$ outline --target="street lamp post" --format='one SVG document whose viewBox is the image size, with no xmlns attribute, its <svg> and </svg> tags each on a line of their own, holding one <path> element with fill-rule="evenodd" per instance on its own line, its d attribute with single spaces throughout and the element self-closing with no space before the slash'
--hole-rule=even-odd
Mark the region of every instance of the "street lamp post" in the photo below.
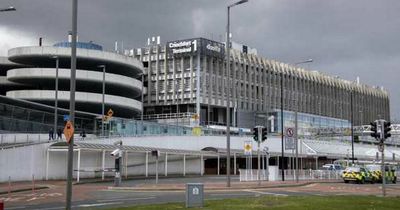
<svg viewBox="0 0 400 210">
<path fill-rule="evenodd" d="M 15 11 L 16 11 L 16 8 L 12 6 L 5 8 L 0 8 L 0 12 Z"/>
<path fill-rule="evenodd" d="M 230 178 L 230 90 L 231 92 L 230 83 L 230 32 L 230 8 L 235 6 L 241 4 L 248 2 L 248 0 L 241 0 L 237 2 L 232 4 L 227 7 L 227 24 L 226 31 L 227 31 L 226 38 L 226 44 L 225 42 L 226 48 L 226 53 L 227 81 L 228 82 L 227 89 L 227 103 L 226 112 L 227 118 L 226 116 L 227 131 L 226 129 L 227 135 L 227 183 L 227 187 L 231 187 Z"/>
<path fill-rule="evenodd" d="M 59 64 L 59 58 L 60 57 L 56 56 L 51 57 L 54 58 L 56 61 L 56 70 L 55 87 L 55 103 L 54 120 L 54 132 L 56 135 L 57 137 L 57 133 L 58 117 L 58 82 Z"/>
<path fill-rule="evenodd" d="M 102 137 L 104 137 L 105 136 L 104 131 L 104 120 L 105 104 L 105 76 L 106 66 L 104 65 L 100 65 L 97 67 L 102 68 L 103 72 L 102 87 L 102 113 L 101 111 L 102 115 Z"/>
<path fill-rule="evenodd" d="M 296 182 L 299 182 L 299 172 L 298 155 L 298 114 L 299 106 L 298 101 L 299 103 L 299 99 L 300 98 L 296 97 L 296 101 L 295 118 L 295 133 L 296 149 L 296 165 L 295 163 L 296 171 Z M 313 59 L 309 59 L 304 61 L 295 63 L 294 66 L 305 63 L 309 63 L 313 62 Z M 296 90 L 297 88 L 297 82 L 296 84 Z M 282 144 L 283 146 L 283 142 L 282 140 Z M 284 173 L 281 174 L 284 175 Z M 282 118 L 283 120 L 283 117 Z"/>
<path fill-rule="evenodd" d="M 78 4 L 77 0 L 72 0 L 72 29 L 71 52 L 71 59 L 70 94 L 70 121 L 74 127 L 75 109 L 75 100 L 76 78 L 76 53 L 77 31 L 77 18 Z M 74 139 L 73 134 L 69 142 L 68 149 L 68 153 L 67 176 L 66 199 L 66 209 L 69 210 L 71 209 L 72 193 L 72 186 L 73 164 L 73 159 Z"/>
</svg>

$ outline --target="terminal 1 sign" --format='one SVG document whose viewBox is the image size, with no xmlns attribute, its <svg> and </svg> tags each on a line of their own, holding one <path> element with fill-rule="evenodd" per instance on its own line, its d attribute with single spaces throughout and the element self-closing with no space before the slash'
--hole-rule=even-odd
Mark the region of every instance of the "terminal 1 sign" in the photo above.
<svg viewBox="0 0 400 210">
<path fill-rule="evenodd" d="M 225 45 L 222 43 L 202 38 L 197 38 L 193 39 L 180 40 L 168 42 L 167 43 L 166 49 L 169 56 L 170 55 L 176 57 L 192 56 L 199 53 L 202 55 L 206 55 L 223 59 L 224 58 L 225 48 L 224 50 Z"/>
</svg>

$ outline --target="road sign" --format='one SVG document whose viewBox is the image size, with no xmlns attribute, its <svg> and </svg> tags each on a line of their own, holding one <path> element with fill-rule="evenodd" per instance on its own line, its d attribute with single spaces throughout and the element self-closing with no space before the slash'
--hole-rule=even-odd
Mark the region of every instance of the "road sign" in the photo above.
<svg viewBox="0 0 400 210">
<path fill-rule="evenodd" d="M 112 117 L 114 113 L 112 109 L 110 108 L 107 113 L 108 118 L 111 118 Z"/>
<path fill-rule="evenodd" d="M 286 136 L 289 137 L 293 137 L 294 136 L 294 132 L 293 128 L 287 128 L 286 131 Z"/>
<path fill-rule="evenodd" d="M 70 117 L 68 116 L 70 115 L 63 115 L 63 119 L 64 121 L 68 121 Z"/>
<path fill-rule="evenodd" d="M 295 141 L 293 137 L 289 137 L 287 135 L 285 138 L 285 149 L 287 150 L 291 150 L 295 149 Z"/>
<path fill-rule="evenodd" d="M 245 141 L 244 146 L 244 153 L 247 157 L 247 154 L 249 157 L 252 153 L 252 142 L 250 141 Z"/>
<path fill-rule="evenodd" d="M 67 122 L 64 128 L 64 132 L 63 132 L 66 138 L 67 143 L 69 143 L 71 139 L 71 138 L 74 134 L 74 127 L 71 121 L 67 121 Z"/>
<path fill-rule="evenodd" d="M 379 143 L 378 146 L 378 150 L 379 152 L 383 152 L 384 150 L 384 144 L 383 143 Z"/>
<path fill-rule="evenodd" d="M 193 127 L 192 130 L 192 134 L 195 136 L 201 136 L 201 131 L 202 133 L 201 127 Z"/>
</svg>

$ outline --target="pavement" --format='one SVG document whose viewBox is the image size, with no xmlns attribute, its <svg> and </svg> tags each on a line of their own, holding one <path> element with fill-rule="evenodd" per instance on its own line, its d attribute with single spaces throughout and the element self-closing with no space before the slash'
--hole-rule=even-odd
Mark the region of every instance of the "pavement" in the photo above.
<svg viewBox="0 0 400 210">
<path fill-rule="evenodd" d="M 80 184 L 73 185 L 73 209 L 118 207 L 134 205 L 176 202 L 185 202 L 185 187 L 186 183 L 203 183 L 205 187 L 205 199 L 219 199 L 241 197 L 254 197 L 266 195 L 273 196 L 316 195 L 320 196 L 341 195 L 381 195 L 381 184 L 346 184 L 339 180 L 335 181 L 321 180 L 296 182 L 289 180 L 284 182 L 280 181 L 268 182 L 263 181 L 260 186 L 255 182 L 240 182 L 237 176 L 232 177 L 232 186 L 227 189 L 225 176 L 206 176 L 202 177 L 168 178 L 161 178 L 157 185 L 152 177 L 148 179 L 141 179 L 123 180 L 121 187 L 113 187 L 113 182 L 99 182 L 99 180 L 85 180 Z M 33 209 L 52 210 L 65 208 L 65 181 L 39 181 L 35 183 L 35 190 L 32 190 L 32 182 L 19 182 L 11 184 L 11 192 L 8 194 L 8 183 L 0 183 L 0 201 L 4 201 L 6 209 Z M 400 184 L 387 185 L 387 196 L 400 196 Z M 36 187 L 44 187 L 38 190 Z"/>
</svg>

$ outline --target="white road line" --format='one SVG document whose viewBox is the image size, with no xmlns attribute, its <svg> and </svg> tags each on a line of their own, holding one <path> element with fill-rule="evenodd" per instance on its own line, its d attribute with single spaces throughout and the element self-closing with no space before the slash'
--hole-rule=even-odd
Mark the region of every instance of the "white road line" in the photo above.
<svg viewBox="0 0 400 210">
<path fill-rule="evenodd" d="M 253 190 L 242 190 L 246 192 L 256 193 L 264 195 L 268 195 L 283 196 L 289 196 L 286 194 L 273 193 L 269 192 L 264 192 Z"/>
<path fill-rule="evenodd" d="M 8 207 L 7 209 L 11 210 L 16 209 L 25 209 L 28 207 L 24 206 L 21 206 L 17 207 Z"/>
<path fill-rule="evenodd" d="M 65 207 L 61 206 L 57 207 L 53 207 L 45 208 L 33 209 L 36 210 L 52 210 L 61 209 L 65 209 Z"/>
<path fill-rule="evenodd" d="M 99 202 L 106 202 L 121 201 L 131 201 L 140 200 L 144 200 L 153 199 L 157 197 L 144 197 L 142 198 L 126 198 L 116 199 L 100 200 L 96 200 Z"/>
<path fill-rule="evenodd" d="M 248 194 L 251 192 L 247 193 L 243 193 L 233 194 L 210 194 L 207 196 L 247 196 L 252 194 Z"/>
<path fill-rule="evenodd" d="M 99 203 L 89 204 L 85 204 L 77 205 L 77 207 L 96 207 L 110 205 L 118 204 L 122 204 L 122 202 L 110 202 L 108 203 Z"/>
</svg>

